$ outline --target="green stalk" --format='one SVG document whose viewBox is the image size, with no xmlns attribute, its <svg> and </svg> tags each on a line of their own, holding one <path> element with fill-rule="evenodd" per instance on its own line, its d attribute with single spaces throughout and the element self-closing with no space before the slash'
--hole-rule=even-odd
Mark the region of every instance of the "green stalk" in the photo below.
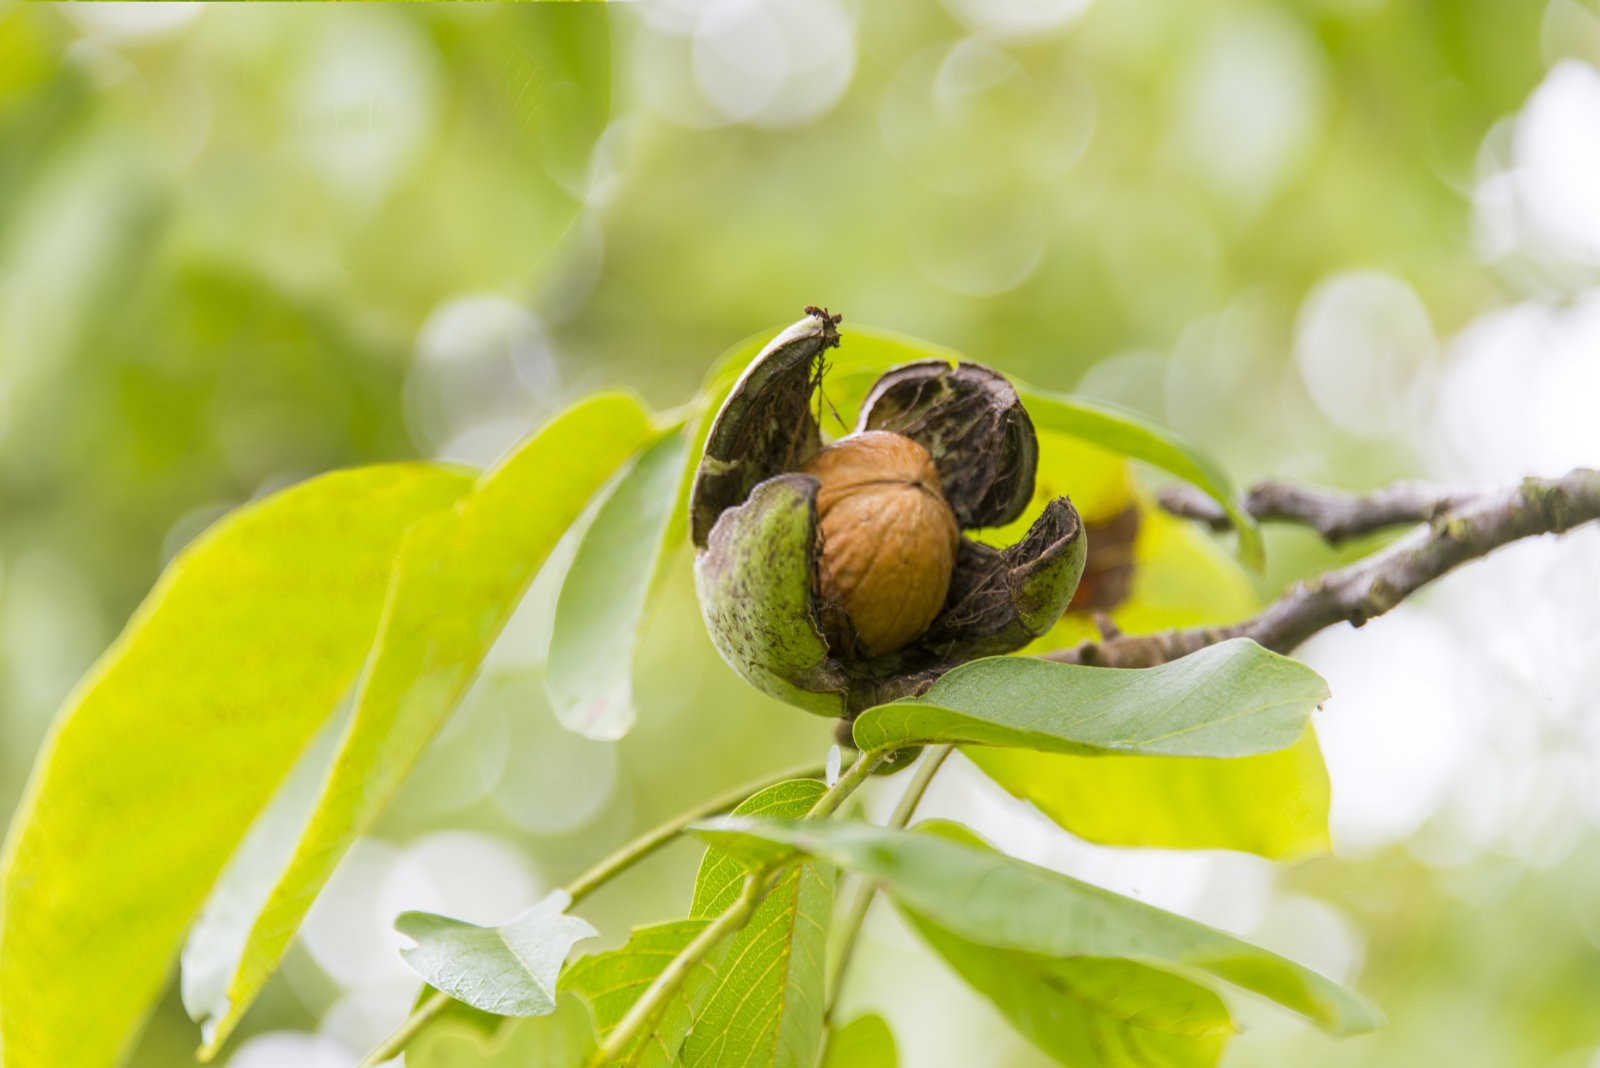
<svg viewBox="0 0 1600 1068">
<path fill-rule="evenodd" d="M 822 777 L 824 768 L 816 764 L 808 764 L 786 770 L 753 783 L 749 783 L 709 799 L 634 839 L 573 879 L 565 888 L 570 898 L 569 907 L 668 844 L 691 823 L 731 809 L 753 794 L 776 784 L 794 779 Z M 364 1057 L 357 1068 L 372 1068 L 399 1055 L 424 1026 L 447 1007 L 452 998 L 443 992 L 435 991 L 417 1006 L 403 1023 Z"/>
<path fill-rule="evenodd" d="M 857 878 L 852 884 L 852 895 L 848 903 L 841 911 L 839 954 L 827 985 L 829 993 L 824 1022 L 831 1022 L 834 1007 L 853 956 L 858 936 L 877 889 L 876 885 Z M 930 747 L 886 824 L 892 828 L 902 828 L 906 826 L 935 776 L 954 748 L 953 744 Z"/>
</svg>

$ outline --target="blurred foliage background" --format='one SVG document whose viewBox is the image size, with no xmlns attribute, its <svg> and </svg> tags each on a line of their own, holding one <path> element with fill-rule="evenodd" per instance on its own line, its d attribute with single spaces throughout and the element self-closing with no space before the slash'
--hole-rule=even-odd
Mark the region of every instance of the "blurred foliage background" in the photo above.
<svg viewBox="0 0 1600 1068">
<path fill-rule="evenodd" d="M 663 408 L 687 399 L 718 352 L 812 303 L 951 346 L 1046 387 L 1076 389 L 1147 411 L 1217 454 L 1241 482 L 1266 475 L 1361 487 L 1404 476 L 1497 482 L 1600 458 L 1600 7 L 1591 0 L 892 0 L 672 0 L 619 7 L 21 6 L 0 7 L 0 806 L 10 811 L 51 714 L 179 547 L 225 509 L 326 468 L 418 455 L 484 464 L 566 402 L 600 385 L 626 385 Z M 1230 1065 L 1600 1065 L 1599 725 L 1589 697 L 1600 678 L 1600 540 L 1593 532 L 1513 549 L 1365 629 L 1320 635 L 1304 652 L 1337 694 L 1318 720 L 1334 781 L 1334 855 L 1283 867 L 1241 855 L 1104 849 L 1051 837 L 1050 825 L 955 764 L 936 797 L 1026 855 L 1223 926 L 1361 985 L 1391 1016 L 1378 1035 L 1340 1043 L 1246 1003 Z M 388 925 L 406 907 L 499 921 L 628 835 L 715 789 L 822 752 L 827 725 L 755 698 L 719 664 L 694 619 L 686 566 L 676 569 L 648 630 L 637 730 L 615 747 L 566 735 L 544 708 L 539 676 L 559 560 L 539 580 L 481 682 L 376 834 L 352 854 L 234 1048 L 234 1066 L 346 1066 L 402 1015 L 415 988 Z M 1042 1063 L 892 920 L 876 913 L 850 1001 L 887 1008 L 909 1065 Z M 683 846 L 585 908 L 607 935 L 683 911 L 697 850 Z M 1303 533 L 1272 531 L 1261 595 L 1338 559 Z M 172 995 L 150 1025 L 135 1063 L 186 1064 L 197 1037 Z"/>
</svg>

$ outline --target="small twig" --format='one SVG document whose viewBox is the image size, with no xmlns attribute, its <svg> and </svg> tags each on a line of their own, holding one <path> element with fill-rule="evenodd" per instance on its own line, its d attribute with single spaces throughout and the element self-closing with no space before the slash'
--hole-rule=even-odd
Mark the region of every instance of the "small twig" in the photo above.
<svg viewBox="0 0 1600 1068">
<path fill-rule="evenodd" d="M 601 886 L 667 845 L 691 823 L 729 810 L 759 791 L 781 782 L 804 778 L 820 778 L 824 772 L 822 765 L 808 764 L 786 770 L 711 798 L 639 836 L 600 861 L 567 884 L 569 908 Z M 357 1068 L 372 1068 L 398 1056 L 423 1027 L 447 1007 L 452 999 L 445 993 L 437 990 L 415 1007 L 406 1020 L 363 1058 Z"/>
<path fill-rule="evenodd" d="M 1048 659 L 1101 666 L 1144 667 L 1174 660 L 1209 645 L 1235 637 L 1247 637 L 1272 650 L 1286 654 L 1320 630 L 1344 621 L 1359 626 L 1394 607 L 1418 589 L 1457 567 L 1516 540 L 1546 534 L 1559 534 L 1581 524 L 1600 519 L 1600 471 L 1581 467 L 1557 479 L 1529 478 L 1513 489 L 1471 495 L 1432 518 L 1429 523 L 1374 554 L 1296 586 L 1255 617 L 1230 626 L 1196 628 L 1094 641 L 1046 655 Z"/>
<path fill-rule="evenodd" d="M 1271 481 L 1258 483 L 1247 493 L 1243 508 L 1257 520 L 1297 523 L 1315 531 L 1331 546 L 1354 537 L 1398 525 L 1426 522 L 1471 503 L 1479 494 L 1448 490 L 1421 482 L 1401 482 L 1362 495 Z M 1156 497 L 1161 507 L 1174 515 L 1203 521 L 1215 531 L 1230 529 L 1230 520 L 1215 501 L 1190 485 L 1164 486 Z"/>
<path fill-rule="evenodd" d="M 851 962 L 858 937 L 866 915 L 877 890 L 877 884 L 857 878 L 852 884 L 852 897 L 841 910 L 839 954 L 827 985 L 828 998 L 824 1016 L 825 1025 L 831 1021 L 835 1005 Z M 902 828 L 906 826 L 935 776 L 955 747 L 947 744 L 931 747 L 898 802 L 886 825 L 891 828 Z"/>
</svg>

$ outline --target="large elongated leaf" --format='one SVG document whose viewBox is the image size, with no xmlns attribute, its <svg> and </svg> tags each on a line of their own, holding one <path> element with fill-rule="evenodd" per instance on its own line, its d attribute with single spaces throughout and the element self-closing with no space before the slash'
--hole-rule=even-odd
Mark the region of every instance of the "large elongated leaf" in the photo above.
<svg viewBox="0 0 1600 1068">
<path fill-rule="evenodd" d="M 833 1031 L 828 1037 L 821 1068 L 898 1068 L 898 1054 L 893 1034 L 885 1020 L 877 1014 L 866 1014 Z"/>
<path fill-rule="evenodd" d="M 826 940 L 833 901 L 833 871 L 817 864 L 798 864 L 770 891 L 748 923 L 732 940 L 722 965 L 679 1055 L 686 1066 L 777 1066 L 811 1068 L 816 1063 L 823 1035 Z M 697 879 L 692 916 L 711 918 L 727 908 L 738 894 L 747 873 L 737 859 L 709 849 Z M 803 817 L 827 789 L 819 780 L 796 780 L 764 789 L 740 804 L 734 813 L 796 819 Z"/>
<path fill-rule="evenodd" d="M 687 452 L 683 431 L 665 436 L 641 454 L 628 473 L 615 486 L 582 539 L 559 595 L 544 682 L 556 717 L 564 726 L 588 738 L 617 740 L 632 727 L 635 717 L 630 670 L 639 627 L 663 546 L 663 534 L 674 503 L 673 493 Z"/>
<path fill-rule="evenodd" d="M 1218 1063 L 1233 1029 L 1226 1007 L 1216 993 L 1192 981 L 1134 961 L 1091 957 L 1057 957 L 986 946 L 966 940 L 912 911 L 906 916 L 921 935 L 970 986 L 987 996 L 1024 1036 L 1065 1066 L 1095 1065 L 1099 1068 L 1141 1068 L 1157 1066 L 1208 1068 Z"/>
<path fill-rule="evenodd" d="M 1377 1011 L 1361 997 L 1301 965 L 1209 927 L 1063 875 L 974 845 L 931 834 L 900 831 L 852 822 L 786 822 L 754 817 L 729 816 L 696 825 L 696 833 L 722 848 L 765 861 L 774 846 L 791 848 L 879 881 L 898 904 L 962 938 L 989 948 L 1061 958 L 1083 957 L 1122 958 L 1184 974 L 1207 973 L 1264 996 L 1311 1019 L 1332 1034 L 1348 1034 L 1372 1029 L 1380 1021 Z"/>
<path fill-rule="evenodd" d="M 483 926 L 427 912 L 409 911 L 395 918 L 396 929 L 417 943 L 401 952 L 406 961 L 433 987 L 474 1008 L 504 1016 L 543 1016 L 555 1011 L 557 976 L 573 945 L 598 933 L 583 919 L 564 913 L 571 899 L 563 890 L 555 892 L 501 926 Z"/>
<path fill-rule="evenodd" d="M 573 993 L 588 1004 L 597 1033 L 603 1040 L 662 971 L 711 921 L 704 919 L 688 919 L 637 928 L 623 948 L 578 960 L 562 976 L 561 989 Z M 619 1063 L 627 1068 L 666 1068 L 677 1063 L 678 1052 L 711 985 L 715 982 L 720 953 L 716 952 L 700 963 L 662 1012 L 649 1032 L 637 1039 Z"/>
<path fill-rule="evenodd" d="M 1208 1068 L 1218 1063 L 1234 1027 L 1226 1007 L 1214 991 L 1183 977 L 1130 960 L 1081 956 L 1061 957 L 1034 952 L 996 948 L 971 942 L 913 911 L 903 910 L 910 923 L 965 981 L 989 998 L 1019 1031 L 1063 1065 L 1093 1064 L 1105 1068 L 1138 1068 L 1156 1066 Z M 933 831 L 985 851 L 988 844 L 960 825 L 924 823 L 918 831 Z"/>
<path fill-rule="evenodd" d="M 346 850 L 380 812 L 469 685 L 482 660 L 543 560 L 595 491 L 651 433 L 647 412 L 632 397 L 603 393 L 582 401 L 551 421 L 491 471 L 453 508 L 420 524 L 407 536 L 393 575 L 379 633 L 363 673 L 352 719 L 313 811 L 288 862 L 250 930 L 223 1001 L 212 1007 L 202 1056 L 214 1055 L 279 961 L 313 901 Z"/>
<path fill-rule="evenodd" d="M 1239 503 L 1238 493 L 1225 471 L 1211 458 L 1173 432 L 1150 424 L 1137 414 L 1107 404 L 1035 389 L 1018 383 L 1019 395 L 1035 423 L 1041 428 L 1072 435 L 1128 457 L 1149 463 L 1189 482 L 1212 497 L 1225 511 L 1238 534 L 1238 555 L 1246 566 L 1259 571 L 1264 563 L 1264 550 L 1258 525 Z"/>
<path fill-rule="evenodd" d="M 853 726 L 856 744 L 864 751 L 930 743 L 965 743 L 1086 754 L 1104 751 L 1175 756 L 1238 757 L 1284 749 L 1303 735 L 1310 713 L 1329 696 L 1326 684 L 1311 668 L 1265 649 L 1247 638 L 1218 643 L 1170 663 L 1143 669 L 1100 668 L 1019 657 L 991 657 L 967 663 L 945 674 L 921 697 L 893 702 L 864 711 Z"/>
<path fill-rule="evenodd" d="M 3 928 L 0 933 L 0 1022 L 8 1067 L 109 1066 L 125 1047 L 162 986 L 183 936 L 228 857 L 356 675 L 378 625 L 392 563 L 405 531 L 419 518 L 447 507 L 472 485 L 465 473 L 428 465 L 392 465 L 324 475 L 238 510 L 178 555 L 119 637 L 69 698 L 43 751 L 9 832 L 3 865 Z"/>
</svg>

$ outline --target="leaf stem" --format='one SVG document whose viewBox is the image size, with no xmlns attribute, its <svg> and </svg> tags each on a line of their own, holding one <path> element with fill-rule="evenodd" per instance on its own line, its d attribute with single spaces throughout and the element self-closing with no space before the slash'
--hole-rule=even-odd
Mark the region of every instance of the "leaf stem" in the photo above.
<svg viewBox="0 0 1600 1068">
<path fill-rule="evenodd" d="M 858 878 L 853 882 L 849 901 L 841 910 L 839 953 L 827 984 L 828 1000 L 824 1015 L 825 1026 L 831 1022 L 837 1000 L 854 954 L 855 945 L 866 915 L 877 890 L 876 884 Z M 953 744 L 930 747 L 887 822 L 888 827 L 899 829 L 906 826 L 936 774 L 954 749 Z"/>
<path fill-rule="evenodd" d="M 744 926 L 753 915 L 768 891 L 771 877 L 781 865 L 763 867 L 747 876 L 737 899 L 679 952 L 609 1033 L 588 1062 L 591 1068 L 602 1068 L 619 1060 L 638 1034 L 653 1023 L 655 1018 L 686 981 L 691 973 L 722 940 Z"/>
<path fill-rule="evenodd" d="M 822 795 L 808 812 L 805 819 L 822 819 L 830 815 L 881 765 L 888 755 L 885 751 L 861 752 L 839 780 Z"/>
<path fill-rule="evenodd" d="M 692 822 L 735 808 L 742 801 L 763 789 L 793 779 L 822 777 L 823 765 L 812 763 L 788 769 L 715 796 L 637 837 L 574 878 L 565 888 L 570 898 L 569 907 L 668 844 Z M 417 1006 L 406 1020 L 362 1059 L 357 1068 L 372 1068 L 399 1055 L 424 1026 L 448 1006 L 452 998 L 443 992 L 435 991 Z"/>
<path fill-rule="evenodd" d="M 703 802 L 636 838 L 573 879 L 566 887 L 573 905 L 613 878 L 669 843 L 691 823 L 731 809 L 750 796 L 773 785 L 794 779 L 819 778 L 824 774 L 823 765 L 813 763 L 791 768 L 755 782 L 748 783 Z"/>
<path fill-rule="evenodd" d="M 373 1068 L 401 1054 L 409 1043 L 420 1032 L 422 1028 L 447 1007 L 451 1000 L 450 996 L 439 990 L 433 990 L 431 994 L 417 1006 L 401 1025 L 368 1053 L 359 1064 L 357 1068 Z"/>
<path fill-rule="evenodd" d="M 593 1068 L 615 1061 L 654 1020 L 677 993 L 694 969 L 722 940 L 742 928 L 749 920 L 773 885 L 776 875 L 789 864 L 789 860 L 779 860 L 753 871 L 747 876 L 739 897 L 669 963 L 610 1032 L 588 1063 Z M 861 753 L 838 781 L 819 798 L 805 816 L 808 820 L 828 818 L 856 790 L 887 757 L 887 752 L 879 750 Z"/>
</svg>

